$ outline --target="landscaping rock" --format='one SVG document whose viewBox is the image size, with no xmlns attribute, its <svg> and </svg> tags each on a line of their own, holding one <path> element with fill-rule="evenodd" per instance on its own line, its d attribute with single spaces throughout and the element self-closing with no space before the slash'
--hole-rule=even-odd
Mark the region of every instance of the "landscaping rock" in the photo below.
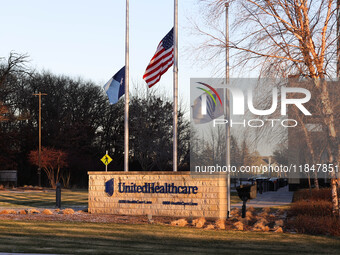
<svg viewBox="0 0 340 255">
<path fill-rule="evenodd" d="M 46 209 L 42 211 L 42 214 L 47 215 L 52 215 L 53 213 L 53 212 L 47 209 Z"/>
<path fill-rule="evenodd" d="M 238 221 L 233 224 L 233 225 L 236 229 L 237 230 L 242 231 L 244 228 L 244 224 L 242 222 Z"/>
<path fill-rule="evenodd" d="M 208 230 L 216 229 L 214 228 L 216 227 L 212 224 L 208 224 L 210 225 L 207 225 L 205 229 Z"/>
<path fill-rule="evenodd" d="M 178 220 L 173 221 L 172 220 L 171 225 L 174 226 L 184 227 L 188 225 L 188 223 L 186 219 L 180 219 Z"/>
<path fill-rule="evenodd" d="M 31 209 L 27 212 L 30 214 L 39 214 L 40 212 L 40 211 L 35 209 Z"/>
<path fill-rule="evenodd" d="M 16 211 L 9 209 L 8 210 L 4 210 L 0 212 L 0 214 L 16 214 Z"/>
<path fill-rule="evenodd" d="M 256 209 L 252 206 L 251 206 L 247 208 L 247 211 L 254 212 L 255 210 Z"/>
<path fill-rule="evenodd" d="M 153 224 L 154 222 L 154 221 L 151 214 L 149 214 L 147 215 L 148 221 L 148 223 Z"/>
<path fill-rule="evenodd" d="M 282 227 L 284 224 L 283 220 L 278 220 L 276 221 L 275 222 L 275 226 L 273 227 Z"/>
<path fill-rule="evenodd" d="M 206 219 L 203 217 L 196 219 L 192 221 L 192 224 L 197 228 L 202 228 L 206 222 Z"/>
<path fill-rule="evenodd" d="M 63 210 L 62 213 L 62 214 L 69 215 L 74 214 L 74 210 L 70 208 L 67 208 Z"/>
<path fill-rule="evenodd" d="M 269 207 L 265 207 L 264 209 L 263 207 L 263 212 L 269 213 L 271 209 Z"/>
<path fill-rule="evenodd" d="M 250 211 L 246 211 L 246 215 L 245 219 L 248 221 L 250 221 L 253 217 L 253 213 Z"/>
<path fill-rule="evenodd" d="M 240 210 L 237 208 L 233 208 L 230 213 L 233 217 L 236 217 L 240 215 Z"/>
<path fill-rule="evenodd" d="M 265 224 L 268 224 L 267 220 L 263 219 L 261 219 L 259 220 L 254 224 L 253 229 L 255 231 L 262 231 L 266 232 L 270 230 L 269 228 L 270 227 Z"/>
<path fill-rule="evenodd" d="M 263 211 L 264 212 L 262 212 L 258 214 L 258 218 L 264 218 L 268 217 L 268 213 Z"/>
<path fill-rule="evenodd" d="M 279 233 L 283 233 L 283 229 L 280 227 L 279 227 L 273 232 Z"/>
<path fill-rule="evenodd" d="M 223 219 L 218 219 L 215 223 L 215 224 L 218 229 L 225 230 L 226 229 L 225 220 Z"/>
</svg>

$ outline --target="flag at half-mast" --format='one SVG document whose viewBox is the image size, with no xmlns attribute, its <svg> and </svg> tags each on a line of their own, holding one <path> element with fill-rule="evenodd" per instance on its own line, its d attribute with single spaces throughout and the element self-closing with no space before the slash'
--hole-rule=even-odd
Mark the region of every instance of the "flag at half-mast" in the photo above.
<svg viewBox="0 0 340 255">
<path fill-rule="evenodd" d="M 173 27 L 168 34 L 163 38 L 159 44 L 155 53 L 146 69 L 145 73 L 143 76 L 143 78 L 146 82 L 149 88 L 153 86 L 160 80 L 162 75 L 173 65 L 174 59 L 174 48 L 173 31 Z"/>
<path fill-rule="evenodd" d="M 104 89 L 108 96 L 110 104 L 115 104 L 118 102 L 119 98 L 125 94 L 125 66 L 119 70 L 104 86 Z"/>
</svg>

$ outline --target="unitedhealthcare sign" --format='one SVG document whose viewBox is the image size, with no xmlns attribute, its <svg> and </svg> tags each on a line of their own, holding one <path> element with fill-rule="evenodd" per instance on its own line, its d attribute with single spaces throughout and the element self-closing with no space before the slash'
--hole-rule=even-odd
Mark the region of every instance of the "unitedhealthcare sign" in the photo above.
<svg viewBox="0 0 340 255">
<path fill-rule="evenodd" d="M 225 218 L 227 214 L 226 194 L 228 185 L 224 176 L 213 178 L 196 178 L 188 171 L 179 172 L 159 171 L 134 171 L 126 172 L 114 171 L 110 172 L 92 171 L 87 174 L 89 174 L 89 195 L 88 199 L 89 207 L 89 213 L 94 214 L 135 215 L 171 216 L 172 217 L 190 217 Z"/>
<path fill-rule="evenodd" d="M 198 186 L 182 185 L 176 185 L 173 183 L 165 183 L 161 185 L 155 182 L 144 182 L 143 186 L 135 183 L 130 183 L 128 184 L 124 182 L 119 182 L 118 185 L 118 193 L 152 193 L 175 194 L 197 194 L 198 190 Z M 114 179 L 111 179 L 105 183 L 105 191 L 107 195 L 112 196 L 114 192 Z"/>
</svg>

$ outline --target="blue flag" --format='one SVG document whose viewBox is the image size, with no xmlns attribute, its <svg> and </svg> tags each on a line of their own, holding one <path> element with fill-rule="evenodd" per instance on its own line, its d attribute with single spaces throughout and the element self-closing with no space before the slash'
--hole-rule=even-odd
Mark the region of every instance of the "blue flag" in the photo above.
<svg viewBox="0 0 340 255">
<path fill-rule="evenodd" d="M 110 104 L 116 104 L 121 96 L 125 94 L 125 66 L 119 70 L 104 86 L 104 89 L 108 96 Z"/>
</svg>

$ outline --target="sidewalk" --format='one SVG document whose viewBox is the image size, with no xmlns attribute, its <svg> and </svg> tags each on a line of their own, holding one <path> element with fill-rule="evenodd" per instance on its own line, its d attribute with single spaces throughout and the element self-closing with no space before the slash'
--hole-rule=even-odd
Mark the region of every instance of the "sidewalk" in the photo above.
<svg viewBox="0 0 340 255">
<path fill-rule="evenodd" d="M 287 205 L 291 203 L 292 201 L 293 196 L 293 192 L 288 191 L 288 185 L 282 188 L 281 188 L 277 191 L 273 191 L 265 192 L 261 194 L 257 193 L 257 197 L 256 199 L 248 200 L 247 204 L 247 208 L 251 206 L 255 208 L 270 207 L 274 207 Z M 243 203 L 241 202 L 240 202 L 235 204 L 231 204 L 231 208 L 241 208 Z"/>
</svg>

